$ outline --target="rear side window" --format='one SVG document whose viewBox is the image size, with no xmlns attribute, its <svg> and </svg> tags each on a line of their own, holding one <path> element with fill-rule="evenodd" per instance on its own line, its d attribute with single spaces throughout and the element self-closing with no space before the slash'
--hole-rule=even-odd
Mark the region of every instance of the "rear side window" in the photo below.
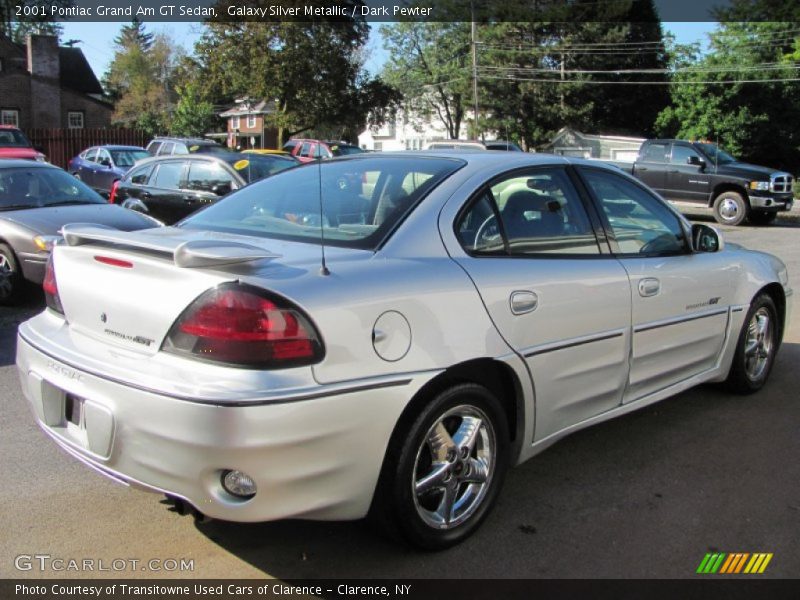
<svg viewBox="0 0 800 600">
<path fill-rule="evenodd" d="M 169 155 L 173 154 L 173 151 L 176 145 L 172 142 L 165 142 L 160 148 L 157 155 Z"/>
<path fill-rule="evenodd" d="M 209 192 L 215 192 L 216 188 L 223 184 L 229 184 L 228 190 L 234 184 L 234 180 L 231 174 L 227 171 L 219 164 L 214 162 L 198 161 L 191 161 L 189 167 L 188 182 L 187 180 L 186 189 Z"/>
<path fill-rule="evenodd" d="M 510 255 L 598 255 L 600 251 L 592 225 L 581 200 L 565 171 L 560 168 L 545 168 L 509 175 L 498 180 L 482 193 L 475 205 L 465 212 L 457 224 L 456 231 L 465 250 L 471 253 L 497 253 L 502 245 Z"/>
<path fill-rule="evenodd" d="M 153 141 L 147 146 L 146 150 L 152 155 L 157 155 L 162 145 L 162 141 Z"/>
<path fill-rule="evenodd" d="M 667 144 L 659 144 L 651 143 L 645 147 L 641 160 L 647 162 L 658 162 L 662 163 L 667 162 L 668 148 Z"/>
</svg>

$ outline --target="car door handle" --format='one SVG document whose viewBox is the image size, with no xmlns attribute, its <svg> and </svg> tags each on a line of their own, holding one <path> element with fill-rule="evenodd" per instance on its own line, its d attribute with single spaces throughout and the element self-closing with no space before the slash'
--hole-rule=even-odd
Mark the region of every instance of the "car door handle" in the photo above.
<svg viewBox="0 0 800 600">
<path fill-rule="evenodd" d="M 641 172 L 649 171 L 647 167 L 637 167 L 636 171 L 637 170 Z"/>
<path fill-rule="evenodd" d="M 141 194 L 141 198 L 146 200 L 152 198 L 152 194 L 148 192 L 142 192 Z"/>
<path fill-rule="evenodd" d="M 183 198 L 184 202 L 188 204 L 195 203 L 201 200 L 197 197 L 189 195 L 184 195 Z"/>
<path fill-rule="evenodd" d="M 657 295 L 660 291 L 660 280 L 653 278 L 646 278 L 639 281 L 638 288 L 640 296 L 645 297 L 651 297 Z"/>
<path fill-rule="evenodd" d="M 513 291 L 510 296 L 510 307 L 512 314 L 517 315 L 525 314 L 534 311 L 538 306 L 538 296 L 534 292 L 528 291 Z"/>
</svg>

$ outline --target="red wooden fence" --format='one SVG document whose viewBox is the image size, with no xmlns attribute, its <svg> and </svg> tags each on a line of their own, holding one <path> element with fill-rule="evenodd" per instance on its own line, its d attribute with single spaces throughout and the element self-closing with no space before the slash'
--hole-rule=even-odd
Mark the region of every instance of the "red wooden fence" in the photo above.
<svg viewBox="0 0 800 600">
<path fill-rule="evenodd" d="M 62 168 L 66 168 L 69 160 L 86 148 L 94 145 L 111 144 L 143 146 L 149 142 L 149 136 L 140 130 L 113 128 L 99 128 L 97 129 L 29 129 L 25 132 L 33 144 L 43 150 L 49 162 Z"/>
</svg>

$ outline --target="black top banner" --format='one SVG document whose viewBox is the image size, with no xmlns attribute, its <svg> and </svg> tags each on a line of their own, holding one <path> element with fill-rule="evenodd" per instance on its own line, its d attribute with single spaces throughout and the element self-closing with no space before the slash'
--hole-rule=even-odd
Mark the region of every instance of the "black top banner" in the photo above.
<svg viewBox="0 0 800 600">
<path fill-rule="evenodd" d="M 733 15 L 737 21 L 783 21 L 793 14 L 800 15 L 797 3 L 792 1 L 759 3 L 758 9 L 749 10 L 752 0 L 175 0 L 173 4 L 167 0 L 11 0 L 12 20 L 27 21 L 49 20 L 54 21 L 129 22 L 134 18 L 147 22 L 193 22 L 211 20 L 224 22 L 247 21 L 281 22 L 288 21 L 304 22 L 322 20 L 344 21 L 356 19 L 371 22 L 424 21 L 437 22 L 460 21 L 494 22 L 503 21 L 616 21 L 622 15 L 637 9 L 637 4 L 652 4 L 655 8 L 655 14 L 650 10 L 642 11 L 642 20 L 702 22 L 720 20 L 720 15 Z"/>
</svg>

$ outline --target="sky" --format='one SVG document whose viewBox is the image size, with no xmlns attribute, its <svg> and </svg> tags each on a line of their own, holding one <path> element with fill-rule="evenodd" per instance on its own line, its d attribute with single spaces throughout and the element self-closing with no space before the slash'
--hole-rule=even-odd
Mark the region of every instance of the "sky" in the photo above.
<svg viewBox="0 0 800 600">
<path fill-rule="evenodd" d="M 101 79 L 113 57 L 114 40 L 124 23 L 65 22 L 62 43 L 73 39 L 82 40 L 75 46 L 81 48 L 98 78 Z M 202 25 L 198 23 L 175 22 L 177 23 L 146 23 L 146 29 L 151 32 L 165 31 L 191 54 L 195 42 L 202 34 Z M 716 23 L 710 22 L 664 22 L 664 29 L 673 33 L 680 44 L 698 41 L 706 48 L 707 34 L 714 30 Z M 379 23 L 373 23 L 368 47 L 370 56 L 365 67 L 373 74 L 377 74 L 388 55 L 382 46 L 382 40 L 378 32 Z"/>
</svg>

